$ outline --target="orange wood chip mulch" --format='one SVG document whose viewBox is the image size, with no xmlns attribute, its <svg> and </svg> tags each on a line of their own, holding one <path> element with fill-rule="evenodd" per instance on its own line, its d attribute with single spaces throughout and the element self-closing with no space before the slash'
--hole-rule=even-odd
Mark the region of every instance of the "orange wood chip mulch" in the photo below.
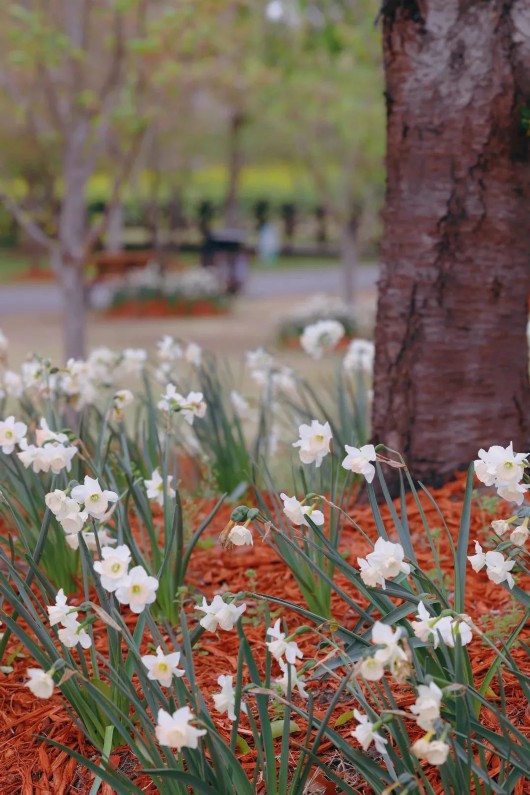
<svg viewBox="0 0 530 795">
<path fill-rule="evenodd" d="M 68 756 L 37 739 L 34 735 L 43 735 L 74 749 L 97 762 L 98 755 L 73 723 L 58 692 L 48 701 L 37 700 L 25 686 L 26 669 L 33 664 L 29 658 L 18 656 L 11 662 L 15 670 L 8 674 L 0 673 L 0 795 L 88 795 L 93 782 L 93 775 Z M 210 598 L 216 593 L 255 590 L 304 606 L 304 602 L 292 574 L 269 545 L 256 539 L 254 546 L 229 551 L 207 544 L 195 550 L 187 578 L 189 589 Z M 467 599 L 466 610 L 483 631 L 501 632 L 505 638 L 523 613 L 506 590 L 492 583 L 483 571 L 477 574 L 468 567 Z M 217 691 L 217 678 L 220 673 L 235 674 L 239 643 L 236 631 L 203 635 L 194 659 L 197 680 L 205 694 Z M 458 534 L 465 479 L 462 474 L 455 480 L 432 493 L 453 536 Z M 522 732 L 530 736 L 530 710 L 516 678 L 508 674 L 504 678 L 507 715 Z M 419 564 L 426 569 L 433 569 L 432 555 L 426 539 L 421 517 L 409 494 L 407 500 L 409 523 Z M 258 603 L 247 599 L 248 607 L 245 631 L 257 659 L 264 657 L 266 628 Z M 159 792 L 147 776 L 138 773 L 138 762 L 126 748 L 119 748 L 111 755 L 111 762 L 147 793 Z M 493 651 L 476 634 L 468 648 L 474 673 L 480 681 L 496 659 Z M 320 746 L 320 755 L 363 794 L 373 793 L 353 771 L 342 767 L 340 758 L 328 741 Z M 369 551 L 369 546 L 354 528 L 346 527 L 341 546 L 352 565 Z M 489 523 L 494 516 L 481 508 L 475 500 L 473 506 L 469 550 L 476 536 L 483 543 Z M 322 718 L 334 689 L 331 680 L 312 680 L 309 686 L 315 695 L 316 715 Z M 353 507 L 349 514 L 374 539 L 376 531 L 370 507 Z M 333 617 L 344 626 L 353 628 L 358 616 L 347 611 L 341 598 L 333 595 Z M 319 638 L 311 632 L 296 637 L 305 658 L 322 657 L 325 651 L 315 652 Z M 207 534 L 217 537 L 229 518 L 231 506 L 222 506 Z M 408 707 L 415 699 L 411 687 L 392 685 L 400 708 Z M 434 508 L 425 496 L 420 499 L 431 528 L 441 528 L 441 522 Z M 451 574 L 448 542 L 440 531 L 439 554 L 444 572 Z M 530 676 L 530 661 L 523 648 L 515 646 L 513 653 L 522 671 Z M 437 795 L 445 793 L 436 768 L 425 768 Z M 297 613 L 282 611 L 290 631 L 306 622 Z M 333 795 L 337 789 L 319 775 L 313 791 Z M 256 756 L 253 750 L 240 761 L 252 777 Z M 356 702 L 347 696 L 341 701 L 337 717 L 355 708 Z M 493 714 L 483 709 L 480 720 L 492 730 L 498 730 Z M 231 723 L 223 716 L 219 716 L 218 728 L 225 737 L 230 737 Z M 393 539 L 391 512 L 384 505 L 380 513 Z M 513 795 L 530 795 L 530 783 L 520 781 Z M 338 730 L 354 744 L 350 734 L 355 722 L 350 720 Z M 252 734 L 242 718 L 240 732 L 252 748 Z M 199 521 L 211 510 L 211 501 L 205 501 L 195 521 Z M 498 759 L 490 755 L 490 774 L 495 775 L 499 768 Z M 518 586 L 528 590 L 530 578 L 518 574 Z M 413 741 L 423 732 L 410 723 L 410 734 Z M 336 579 L 351 594 L 353 589 L 340 574 Z M 110 786 L 102 784 L 100 795 L 114 795 Z M 11 638 L 9 651 L 21 650 L 17 640 Z M 499 504 L 497 517 L 506 518 L 508 514 Z M 282 676 L 279 667 L 275 664 L 273 675 Z M 136 619 L 131 615 L 131 627 Z"/>
</svg>

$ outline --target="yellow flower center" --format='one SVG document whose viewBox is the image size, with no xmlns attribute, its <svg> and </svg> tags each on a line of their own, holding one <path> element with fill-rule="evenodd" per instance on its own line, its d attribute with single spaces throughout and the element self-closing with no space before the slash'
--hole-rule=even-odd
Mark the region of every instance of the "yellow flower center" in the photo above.
<svg viewBox="0 0 530 795">
<path fill-rule="evenodd" d="M 120 563 L 113 563 L 111 567 L 111 571 L 114 573 L 118 573 L 121 569 L 122 567 Z"/>
<path fill-rule="evenodd" d="M 132 593 L 137 594 L 141 593 L 142 589 L 140 585 L 136 584 L 134 585 L 133 585 L 131 589 Z"/>
<path fill-rule="evenodd" d="M 100 494 L 96 493 L 95 493 L 91 495 L 90 496 L 89 498 L 91 502 L 98 502 L 100 499 Z"/>
</svg>

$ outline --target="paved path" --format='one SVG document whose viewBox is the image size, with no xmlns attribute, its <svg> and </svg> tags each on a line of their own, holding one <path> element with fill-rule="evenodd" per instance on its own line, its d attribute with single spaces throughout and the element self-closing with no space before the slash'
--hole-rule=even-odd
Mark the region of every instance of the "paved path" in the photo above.
<svg viewBox="0 0 530 795">
<path fill-rule="evenodd" d="M 306 269 L 298 268 L 254 272 L 250 274 L 244 293 L 248 298 L 261 298 L 292 295 L 300 295 L 323 292 L 328 293 L 342 293 L 342 271 L 340 267 L 328 266 L 327 267 Z M 57 285 L 48 283 L 38 284 L 33 283 L 0 285 L 0 316 L 18 314 L 54 314 L 62 311 L 61 295 Z M 376 264 L 360 266 L 357 276 L 357 290 L 368 290 L 376 285 L 379 269 Z"/>
</svg>

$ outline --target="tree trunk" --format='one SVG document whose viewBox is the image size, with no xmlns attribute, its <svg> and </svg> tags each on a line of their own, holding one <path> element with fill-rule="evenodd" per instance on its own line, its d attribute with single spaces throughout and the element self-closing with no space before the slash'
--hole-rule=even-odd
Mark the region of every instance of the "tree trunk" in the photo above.
<svg viewBox="0 0 530 795">
<path fill-rule="evenodd" d="M 85 357 L 86 325 L 86 307 L 84 283 L 85 249 L 87 233 L 87 225 L 85 193 L 89 171 L 83 160 L 83 153 L 89 130 L 89 123 L 82 119 L 72 131 L 65 150 L 63 166 L 65 187 L 60 210 L 58 228 L 58 244 L 54 257 L 53 265 L 63 292 L 63 346 L 65 359 Z"/>
<path fill-rule="evenodd" d="M 224 207 L 224 220 L 225 224 L 228 228 L 233 227 L 238 223 L 238 208 L 237 203 L 240 177 L 243 165 L 243 155 L 241 145 L 242 133 L 245 121 L 243 114 L 235 112 L 230 119 L 230 123 L 228 149 L 228 184 Z"/>
<path fill-rule="evenodd" d="M 110 209 L 108 219 L 105 240 L 105 249 L 109 252 L 119 252 L 123 249 L 124 231 L 124 218 L 123 205 L 120 202 Z"/>
<path fill-rule="evenodd" d="M 373 439 L 402 452 L 413 474 L 431 483 L 441 482 L 476 457 L 479 447 L 513 442 L 517 451 L 528 450 L 530 401 L 526 331 L 530 277 L 530 227 L 528 220 L 530 186 L 529 141 L 522 124 L 522 109 L 529 96 L 530 21 L 527 0 L 488 3 L 465 0 L 387 0 L 383 7 L 387 110 L 387 196 L 377 323 Z"/>
<path fill-rule="evenodd" d="M 57 251 L 54 255 L 53 267 L 57 274 L 63 297 L 63 349 L 65 362 L 70 358 L 79 359 L 85 358 L 86 353 L 86 300 L 83 270 L 83 263 L 68 260 L 64 255 Z"/>
</svg>

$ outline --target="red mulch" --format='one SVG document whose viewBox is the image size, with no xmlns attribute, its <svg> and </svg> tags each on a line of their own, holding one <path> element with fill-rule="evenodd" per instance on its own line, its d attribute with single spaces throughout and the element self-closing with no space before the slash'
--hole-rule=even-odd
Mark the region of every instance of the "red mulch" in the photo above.
<svg viewBox="0 0 530 795">
<path fill-rule="evenodd" d="M 65 795 L 72 792 L 87 795 L 94 777 L 66 755 L 37 740 L 34 735 L 45 735 L 96 760 L 97 755 L 81 733 L 76 729 L 64 708 L 62 696 L 57 694 L 47 701 L 36 700 L 24 685 L 26 668 L 32 666 L 28 657 L 13 662 L 16 671 L 7 675 L 0 673 L 0 707 L 3 717 L 0 727 L 0 791 L 1 795 Z M 200 548 L 195 551 L 188 575 L 188 586 L 209 597 L 223 591 L 255 590 L 300 604 L 304 604 L 294 578 L 269 545 L 257 540 L 254 547 L 226 551 L 217 546 Z M 221 632 L 219 638 L 211 634 L 203 635 L 200 644 L 201 653 L 194 656 L 197 679 L 205 693 L 216 690 L 218 673 L 235 673 L 238 650 L 237 632 Z M 495 615 L 508 615 L 513 601 L 507 590 L 490 582 L 483 571 L 477 575 L 468 567 L 467 610 L 477 622 L 485 618 L 484 630 Z M 433 493 L 453 536 L 457 535 L 462 503 L 464 476 L 460 477 Z M 524 733 L 530 735 L 530 714 L 524 695 L 514 677 L 505 675 L 506 714 Z M 408 502 L 410 527 L 415 539 L 415 550 L 420 564 L 431 569 L 432 560 L 420 517 L 409 494 Z M 112 754 L 111 761 L 147 793 L 158 793 L 147 776 L 136 774 L 137 763 L 125 747 Z M 494 659 L 494 654 L 477 635 L 468 647 L 474 672 L 480 676 L 488 671 Z M 253 650 L 265 649 L 265 625 L 256 610 L 260 608 L 248 600 L 247 613 L 256 617 L 244 626 Z M 369 550 L 365 541 L 351 528 L 344 532 L 343 549 L 349 551 L 352 565 Z M 369 535 L 375 538 L 376 532 L 370 509 L 364 506 L 351 509 L 350 514 Z M 316 697 L 317 713 L 324 714 L 333 685 L 330 681 L 311 682 L 311 691 L 321 691 Z M 471 526 L 471 542 L 487 528 L 491 518 L 474 503 Z M 333 598 L 334 617 L 345 626 L 353 627 L 356 618 L 346 612 L 340 598 Z M 296 638 L 306 657 L 315 657 L 315 637 L 308 633 Z M 393 686 L 399 705 L 405 707 L 415 700 L 410 686 Z M 224 528 L 232 509 L 224 505 L 215 518 L 211 532 L 215 536 Z M 440 555 L 444 571 L 450 572 L 448 544 L 442 532 L 440 536 Z M 421 500 L 431 527 L 440 527 L 440 520 L 426 497 Z M 514 654 L 522 671 L 530 676 L 530 661 L 522 648 L 515 648 Z M 426 768 L 437 795 L 445 792 L 435 768 Z M 339 761 L 330 743 L 324 743 L 319 750 L 324 759 Z M 304 622 L 294 612 L 286 615 L 290 631 Z M 497 729 L 493 715 L 483 709 L 481 720 L 493 730 Z M 253 752 L 240 760 L 251 776 L 255 760 Z M 227 738 L 232 724 L 220 715 L 217 726 Z M 513 795 L 530 794 L 530 783 L 519 782 Z M 194 521 L 199 522 L 211 509 L 211 501 L 205 501 Z M 239 732 L 252 745 L 252 737 L 243 717 Z M 373 790 L 352 778 L 351 786 L 368 795 Z M 344 700 L 337 715 L 353 709 L 355 701 Z M 490 761 L 491 776 L 498 772 L 499 761 L 492 755 Z M 349 722 L 338 730 L 349 739 L 353 723 Z M 381 512 L 387 527 L 392 526 L 388 508 L 382 507 Z M 518 585 L 528 588 L 530 578 L 518 574 Z M 423 732 L 409 723 L 412 739 Z M 110 787 L 102 784 L 101 795 L 113 795 Z M 328 782 L 325 795 L 333 795 L 336 787 Z M 340 576 L 341 584 L 351 592 L 346 580 Z M 11 640 L 10 650 L 17 648 L 17 640 Z M 272 672 L 280 675 L 279 667 Z"/>
<path fill-rule="evenodd" d="M 105 311 L 105 316 L 112 319 L 145 318 L 159 318 L 176 316 L 205 317 L 227 314 L 231 308 L 225 303 L 219 303 L 205 299 L 201 300 L 172 302 L 159 298 L 143 300 L 137 300 L 129 299 Z"/>
</svg>

